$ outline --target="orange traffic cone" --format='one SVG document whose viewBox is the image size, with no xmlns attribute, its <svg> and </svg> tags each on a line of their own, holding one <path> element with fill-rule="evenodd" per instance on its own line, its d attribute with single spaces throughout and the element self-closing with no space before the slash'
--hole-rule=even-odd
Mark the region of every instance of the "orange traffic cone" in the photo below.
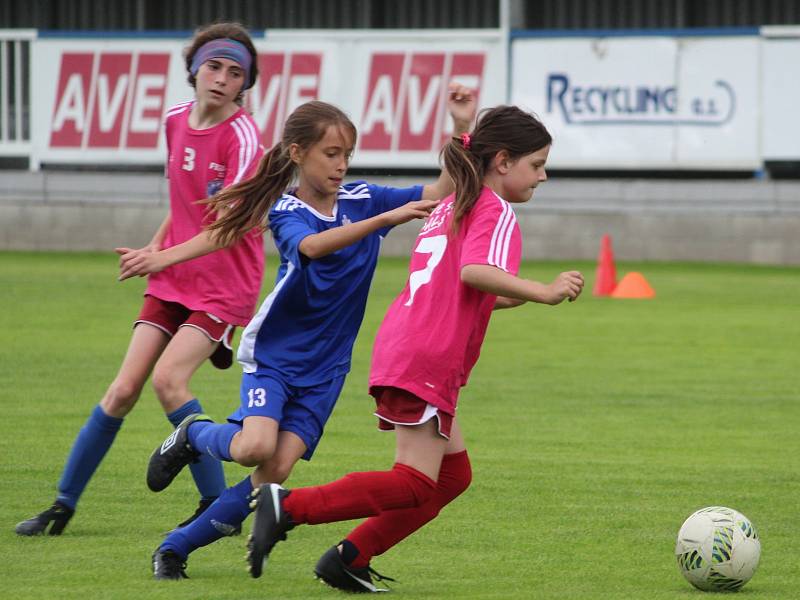
<svg viewBox="0 0 800 600">
<path fill-rule="evenodd" d="M 611 294 L 612 298 L 652 298 L 656 296 L 655 292 L 641 273 L 637 272 L 631 272 L 626 274 Z"/>
<path fill-rule="evenodd" d="M 611 246 L 611 237 L 606 233 L 602 238 L 597 267 L 594 287 L 592 292 L 594 296 L 609 296 L 614 290 L 617 284 L 615 263 Z"/>
</svg>

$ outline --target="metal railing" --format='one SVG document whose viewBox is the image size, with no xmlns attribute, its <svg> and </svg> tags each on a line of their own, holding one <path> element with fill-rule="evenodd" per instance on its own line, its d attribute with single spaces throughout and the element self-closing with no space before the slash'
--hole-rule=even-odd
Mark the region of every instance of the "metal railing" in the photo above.
<svg viewBox="0 0 800 600">
<path fill-rule="evenodd" d="M 0 29 L 0 156 L 28 156 L 31 152 L 30 78 L 29 77 L 31 50 L 31 41 L 36 38 L 36 30 L 13 29 Z"/>
</svg>

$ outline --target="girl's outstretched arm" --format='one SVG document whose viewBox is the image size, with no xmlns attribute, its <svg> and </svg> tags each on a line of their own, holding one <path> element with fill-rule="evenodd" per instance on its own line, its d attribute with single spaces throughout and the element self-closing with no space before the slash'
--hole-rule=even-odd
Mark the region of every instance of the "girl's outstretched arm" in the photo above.
<svg viewBox="0 0 800 600">
<path fill-rule="evenodd" d="M 159 247 L 152 247 L 153 242 L 144 248 L 134 249 L 123 247 L 115 248 L 115 252 L 120 255 L 120 274 L 117 280 L 122 281 L 128 278 L 159 272 L 170 266 L 209 254 L 225 247 L 217 241 L 216 233 L 204 229 L 192 238 L 184 242 L 160 251 L 160 244 L 163 240 L 163 235 L 159 243 Z M 226 214 L 225 209 L 217 209 L 217 217 L 220 218 Z M 169 217 L 162 225 L 165 232 Z"/>
<path fill-rule="evenodd" d="M 217 243 L 213 233 L 203 230 L 194 237 L 182 243 L 160 251 L 151 251 L 148 247 L 140 249 L 120 248 L 114 249 L 120 256 L 120 269 L 119 282 L 134 276 L 142 276 L 152 273 L 159 272 L 172 265 L 205 255 L 221 248 Z"/>
<path fill-rule="evenodd" d="M 476 114 L 477 108 L 477 99 L 471 90 L 455 81 L 449 83 L 447 102 L 448 110 L 454 122 L 454 129 L 453 136 L 458 137 L 462 134 L 468 132 Z M 454 183 L 444 168 L 435 183 L 423 186 L 422 199 L 440 200 L 454 191 Z"/>
<path fill-rule="evenodd" d="M 566 299 L 575 300 L 580 294 L 583 288 L 584 280 L 582 274 L 577 271 L 571 271 L 560 273 L 552 283 L 546 284 L 517 277 L 494 266 L 481 264 L 464 265 L 461 271 L 461 281 L 469 286 L 482 291 L 503 297 L 553 305 L 558 304 Z"/>
<path fill-rule="evenodd" d="M 411 201 L 397 208 L 360 221 L 332 228 L 322 232 L 309 235 L 302 239 L 298 247 L 300 253 L 310 259 L 318 259 L 350 245 L 379 229 L 404 223 L 416 218 L 425 219 L 437 205 L 439 201 L 427 200 Z"/>
<path fill-rule="evenodd" d="M 511 298 L 503 296 L 497 296 L 493 310 L 496 310 L 512 308 L 523 305 L 527 302 L 521 299 Z"/>
</svg>

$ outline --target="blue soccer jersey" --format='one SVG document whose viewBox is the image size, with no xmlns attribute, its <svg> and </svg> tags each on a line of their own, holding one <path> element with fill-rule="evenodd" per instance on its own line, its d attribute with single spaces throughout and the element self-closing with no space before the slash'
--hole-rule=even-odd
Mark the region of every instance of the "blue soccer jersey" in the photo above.
<svg viewBox="0 0 800 600">
<path fill-rule="evenodd" d="M 323 215 L 289 192 L 275 203 L 269 214 L 270 228 L 281 259 L 275 286 L 243 333 L 238 352 L 238 359 L 246 373 L 269 373 L 294 386 L 312 386 L 349 372 L 352 348 L 364 315 L 369 289 L 377 261 L 381 240 L 391 228 L 378 230 L 353 244 L 316 260 L 311 260 L 300 253 L 299 246 L 304 237 L 353 222 L 366 219 L 421 198 L 422 186 L 398 189 L 357 182 L 340 187 L 332 216 Z"/>
</svg>

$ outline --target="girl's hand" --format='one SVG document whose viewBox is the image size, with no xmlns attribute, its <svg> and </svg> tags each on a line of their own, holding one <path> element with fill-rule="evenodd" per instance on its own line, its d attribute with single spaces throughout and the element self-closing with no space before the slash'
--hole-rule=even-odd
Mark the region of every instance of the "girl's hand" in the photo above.
<svg viewBox="0 0 800 600">
<path fill-rule="evenodd" d="M 472 90 L 460 84 L 456 81 L 452 81 L 448 86 L 447 105 L 448 111 L 454 122 L 454 134 L 459 135 L 462 133 L 468 132 L 477 112 L 477 99 Z"/>
<path fill-rule="evenodd" d="M 577 271 L 567 271 L 559 274 L 553 282 L 547 286 L 548 292 L 544 300 L 546 304 L 556 305 L 560 303 L 565 299 L 569 299 L 570 302 L 578 298 L 584 286 L 584 279 L 581 273 Z"/>
<path fill-rule="evenodd" d="M 429 215 L 438 204 L 440 200 L 420 200 L 410 202 L 393 210 L 383 213 L 383 217 L 385 218 L 387 225 L 398 225 L 416 219 L 426 219 Z"/>
<path fill-rule="evenodd" d="M 120 256 L 120 274 L 117 280 L 121 281 L 134 276 L 144 276 L 150 273 L 159 272 L 168 266 L 161 258 L 161 254 L 150 250 L 150 246 L 141 249 L 119 248 L 114 249 Z"/>
</svg>

